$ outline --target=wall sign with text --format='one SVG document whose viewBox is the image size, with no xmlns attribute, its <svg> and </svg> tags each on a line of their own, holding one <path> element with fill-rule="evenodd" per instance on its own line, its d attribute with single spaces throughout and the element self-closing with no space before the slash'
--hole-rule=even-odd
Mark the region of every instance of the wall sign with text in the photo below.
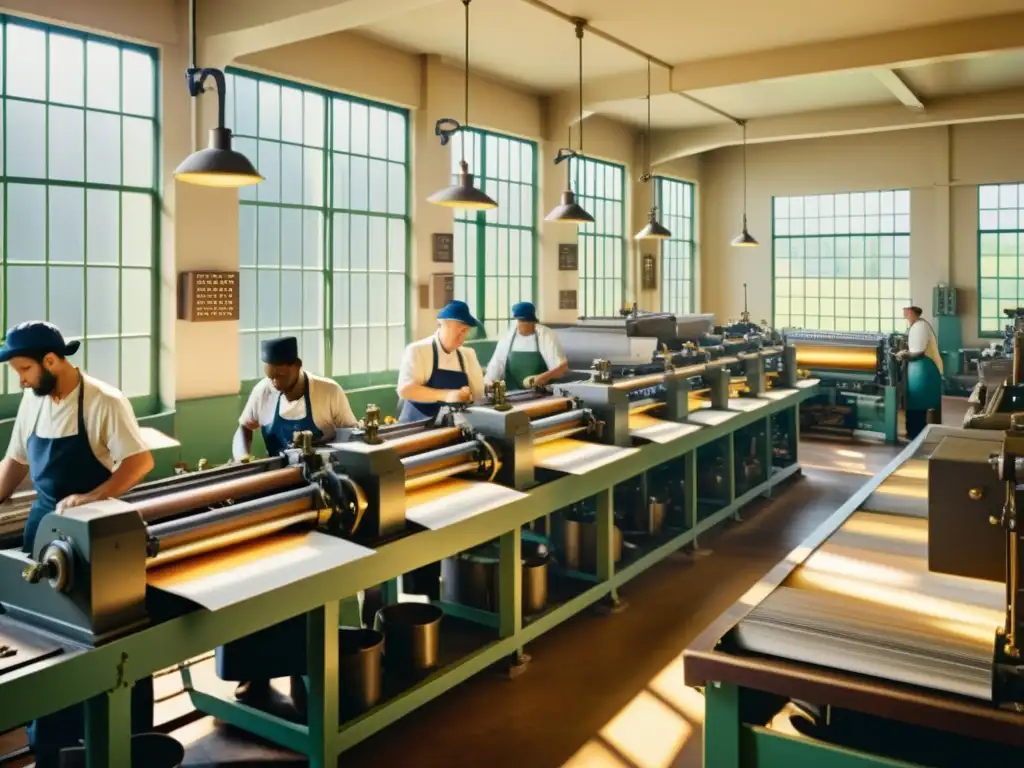
<svg viewBox="0 0 1024 768">
<path fill-rule="evenodd" d="M 178 296 L 178 319 L 193 322 L 239 321 L 239 273 L 235 271 L 190 271 L 179 273 Z"/>
</svg>

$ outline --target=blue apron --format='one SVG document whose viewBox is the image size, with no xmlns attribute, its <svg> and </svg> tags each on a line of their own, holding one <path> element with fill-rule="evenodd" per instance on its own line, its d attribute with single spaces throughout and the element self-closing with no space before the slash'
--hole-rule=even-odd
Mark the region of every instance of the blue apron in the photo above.
<svg viewBox="0 0 1024 768">
<path fill-rule="evenodd" d="M 439 355 L 438 350 L 438 343 L 435 338 L 432 342 L 433 363 L 431 375 L 424 385 L 429 388 L 445 390 L 457 390 L 469 385 L 469 381 L 461 351 L 455 350 L 459 363 L 460 371 L 443 370 L 438 368 Z M 436 418 L 443 403 L 418 403 L 410 401 L 405 401 L 399 420 L 401 422 L 410 422 L 425 419 L 432 419 Z"/>
<path fill-rule="evenodd" d="M 58 438 L 44 438 L 37 436 L 38 414 L 27 442 L 27 452 L 31 481 L 37 494 L 30 510 L 24 533 L 23 551 L 31 554 L 37 529 L 42 518 L 55 510 L 58 502 L 67 496 L 91 492 L 111 477 L 111 473 L 96 457 L 90 444 L 84 418 L 84 383 L 84 376 L 79 382 L 77 434 Z M 28 737 L 39 765 L 56 764 L 58 750 L 68 747 L 75 747 L 84 736 L 84 706 L 74 705 L 33 722 L 28 727 Z M 131 705 L 133 732 L 144 732 L 152 730 L 153 706 L 152 678 L 144 678 L 133 685 Z"/>
<path fill-rule="evenodd" d="M 37 495 L 31 507 L 24 531 L 23 550 L 31 555 L 38 526 L 42 518 L 55 510 L 59 501 L 70 495 L 92 492 L 111 477 L 111 473 L 96 457 L 91 447 L 85 424 L 84 413 L 84 393 L 85 385 L 83 376 L 79 382 L 77 428 L 76 434 L 58 438 L 42 438 L 37 435 L 36 430 L 42 409 L 42 403 L 27 444 L 27 455 L 30 471 L 30 478 Z"/>
<path fill-rule="evenodd" d="M 942 396 L 942 377 L 934 361 L 926 356 L 909 361 L 907 373 L 907 411 L 924 411 L 941 408 Z"/>
<path fill-rule="evenodd" d="M 306 674 L 306 614 L 301 614 L 285 621 L 229 643 L 216 649 L 217 674 L 221 679 L 239 681 L 261 680 Z M 281 454 L 291 442 L 295 431 L 309 431 L 313 433 L 314 444 L 323 439 L 323 433 L 314 423 L 308 375 L 304 373 L 305 381 L 305 417 L 298 419 L 281 418 L 280 411 L 282 393 L 278 398 L 272 423 L 261 428 L 268 455 L 273 456 Z"/>
</svg>

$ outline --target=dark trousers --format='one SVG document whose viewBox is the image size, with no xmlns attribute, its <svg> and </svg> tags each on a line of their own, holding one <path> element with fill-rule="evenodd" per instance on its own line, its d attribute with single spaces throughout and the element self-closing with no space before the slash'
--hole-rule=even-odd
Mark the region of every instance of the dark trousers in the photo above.
<svg viewBox="0 0 1024 768">
<path fill-rule="evenodd" d="M 921 409 L 909 409 L 905 412 L 905 416 L 907 439 L 912 441 L 921 433 L 927 424 L 941 424 L 942 420 L 941 412 L 941 408 L 925 410 Z"/>
<path fill-rule="evenodd" d="M 28 729 L 29 744 L 32 748 L 38 768 L 55 768 L 58 764 L 60 750 L 70 747 L 77 747 L 80 740 L 84 739 L 85 725 L 85 708 L 82 703 L 43 717 L 31 724 Z M 131 728 L 133 734 L 150 732 L 153 728 L 153 711 L 154 703 L 152 678 L 145 678 L 134 683 L 131 694 Z"/>
<path fill-rule="evenodd" d="M 221 679 L 232 681 L 243 681 L 262 680 L 306 674 L 307 668 L 307 619 L 305 613 L 292 618 L 220 647 L 216 650 L 216 671 Z"/>
</svg>

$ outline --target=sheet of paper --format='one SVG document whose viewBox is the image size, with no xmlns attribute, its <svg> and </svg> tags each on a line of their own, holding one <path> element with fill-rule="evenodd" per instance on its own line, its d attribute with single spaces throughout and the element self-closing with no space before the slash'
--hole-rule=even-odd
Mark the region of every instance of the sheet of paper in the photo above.
<svg viewBox="0 0 1024 768">
<path fill-rule="evenodd" d="M 668 443 L 699 431 L 702 427 L 696 424 L 674 422 L 656 418 L 646 414 L 631 414 L 629 418 L 630 435 L 635 438 L 661 444 Z"/>
<path fill-rule="evenodd" d="M 436 530 L 508 504 L 525 497 L 524 493 L 493 483 L 454 479 L 409 493 L 406 497 L 406 519 L 432 530 Z"/>
<path fill-rule="evenodd" d="M 770 401 L 765 399 L 750 397 L 745 397 L 741 398 L 730 398 L 728 401 L 728 409 L 743 412 L 753 411 L 768 405 Z"/>
<path fill-rule="evenodd" d="M 298 532 L 272 536 L 151 570 L 146 577 L 150 586 L 187 599 L 209 610 L 217 610 L 348 563 L 373 555 L 375 551 L 346 540 L 317 532 Z"/>
<path fill-rule="evenodd" d="M 772 389 L 768 390 L 759 397 L 762 398 L 773 401 L 779 401 L 791 396 L 797 391 L 791 388 L 782 388 L 780 389 Z"/>
<path fill-rule="evenodd" d="M 151 427 L 140 427 L 140 433 L 145 444 L 150 451 L 172 448 L 180 448 L 180 442 L 175 439 L 156 429 Z"/>
<path fill-rule="evenodd" d="M 566 438 L 534 447 L 534 462 L 536 466 L 568 474 L 582 475 L 637 452 L 637 448 L 627 448 L 580 441 Z"/>
<path fill-rule="evenodd" d="M 708 408 L 695 412 L 691 412 L 688 416 L 688 421 L 704 426 L 713 426 L 721 424 L 739 415 L 739 411 L 734 411 L 716 410 Z"/>
<path fill-rule="evenodd" d="M 812 387 L 820 383 L 820 379 L 810 378 L 801 380 L 796 383 L 796 389 L 803 389 Z"/>
</svg>

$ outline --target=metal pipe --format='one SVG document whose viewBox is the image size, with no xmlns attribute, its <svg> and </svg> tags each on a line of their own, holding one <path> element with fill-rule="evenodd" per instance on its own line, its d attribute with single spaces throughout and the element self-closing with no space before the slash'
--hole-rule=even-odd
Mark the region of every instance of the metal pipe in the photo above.
<svg viewBox="0 0 1024 768">
<path fill-rule="evenodd" d="M 389 439 L 386 435 L 381 435 L 389 446 L 394 448 L 399 457 L 404 458 L 414 454 L 444 446 L 461 439 L 464 431 L 457 427 L 448 427 L 429 430 L 419 433 L 393 439 Z"/>
<path fill-rule="evenodd" d="M 401 460 L 407 474 L 412 473 L 416 470 L 426 468 L 453 459 L 477 453 L 480 447 L 479 443 L 473 439 L 458 444 L 419 454 L 405 457 Z"/>
<path fill-rule="evenodd" d="M 241 464 L 230 464 L 209 469 L 148 482 L 133 489 L 120 497 L 122 501 L 133 502 L 149 499 L 169 493 L 187 490 L 242 477 L 250 477 L 287 466 L 283 457 L 274 457 Z"/>
<path fill-rule="evenodd" d="M 436 483 L 453 476 L 473 471 L 479 471 L 481 464 L 479 461 L 470 461 L 422 474 L 416 476 L 407 478 L 405 482 L 405 487 L 406 491 L 413 491 Z"/>
<path fill-rule="evenodd" d="M 572 406 L 572 402 L 569 398 L 561 397 L 546 397 L 529 402 L 513 404 L 513 409 L 524 412 L 532 419 L 540 418 L 546 416 L 562 411 Z"/>
<path fill-rule="evenodd" d="M 574 409 L 563 413 L 554 415 L 532 421 L 530 426 L 534 433 L 565 424 L 574 421 L 585 419 L 589 415 L 588 411 L 581 409 Z"/>
<path fill-rule="evenodd" d="M 534 446 L 541 445 L 561 439 L 566 438 L 587 430 L 587 426 L 584 425 L 554 432 L 535 437 L 533 442 Z"/>
<path fill-rule="evenodd" d="M 258 473 L 254 476 L 245 476 L 221 482 L 175 492 L 171 492 L 136 502 L 133 505 L 145 521 L 155 520 L 240 497 L 251 496 L 262 496 L 285 488 L 303 483 L 302 469 L 298 466 Z"/>
<path fill-rule="evenodd" d="M 243 527 L 249 524 L 257 513 L 295 503 L 298 508 L 309 509 L 313 498 L 319 496 L 320 490 L 317 486 L 311 485 L 296 489 L 263 497 L 175 520 L 148 526 L 147 535 L 158 540 L 162 548 L 169 547 L 222 530 L 222 526 L 235 527 Z"/>
<path fill-rule="evenodd" d="M 147 570 L 195 556 L 232 546 L 276 533 L 298 525 L 315 525 L 319 520 L 320 512 L 316 510 L 294 511 L 291 506 L 281 507 L 279 514 L 255 524 L 224 531 L 217 534 L 193 540 L 161 551 L 156 555 L 147 559 L 146 566 Z"/>
<path fill-rule="evenodd" d="M 1016 332 L 1013 337 L 1012 379 L 1012 384 L 1017 385 L 1024 381 L 1024 333 Z"/>
</svg>

